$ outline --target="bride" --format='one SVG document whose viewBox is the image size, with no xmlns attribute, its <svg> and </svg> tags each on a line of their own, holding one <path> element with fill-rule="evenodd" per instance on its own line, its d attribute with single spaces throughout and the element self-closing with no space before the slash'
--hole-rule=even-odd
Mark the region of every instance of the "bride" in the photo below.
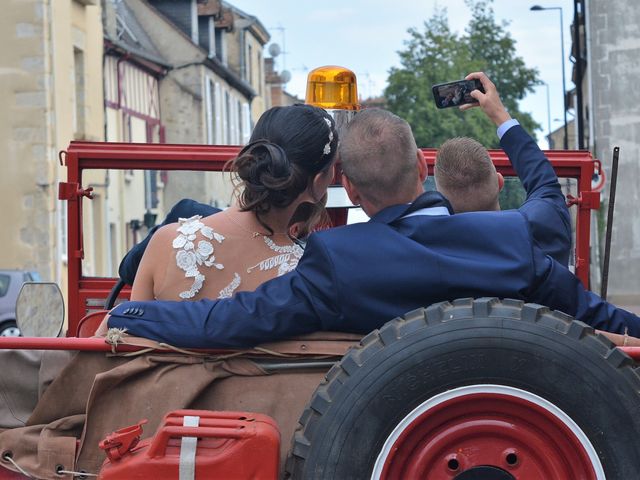
<svg viewBox="0 0 640 480">
<path fill-rule="evenodd" d="M 194 216 L 160 228 L 152 238 L 144 254 L 132 288 L 131 300 L 192 300 L 230 297 L 235 291 L 252 290 L 265 281 L 293 270 L 302 255 L 302 250 L 288 235 L 292 218 L 298 207 L 306 203 L 315 204 L 321 201 L 333 177 L 333 167 L 338 140 L 333 119 L 322 109 L 307 105 L 295 105 L 287 107 L 275 107 L 266 111 L 257 122 L 249 143 L 228 165 L 236 184 L 236 203 L 228 209 L 206 217 Z"/>
<path fill-rule="evenodd" d="M 265 112 L 257 123 L 249 143 L 228 166 L 237 181 L 237 204 L 226 210 L 204 218 L 196 216 L 160 228 L 152 238 L 144 254 L 134 282 L 131 299 L 192 300 L 230 296 L 237 290 L 252 290 L 268 279 L 294 269 L 303 251 L 287 234 L 290 223 L 305 225 L 305 220 L 317 217 L 317 207 L 323 206 L 327 188 L 332 179 L 338 140 L 333 119 L 322 109 L 305 104 L 286 107 L 275 107 Z M 40 357 L 33 361 L 21 357 L 32 352 L 8 351 L 2 352 L 5 363 L 15 354 L 16 371 L 23 371 L 26 385 L 12 385 L 11 391 L 5 391 L 0 377 L 0 396 L 10 400 L 0 402 L 0 429 L 23 426 L 38 399 L 38 368 Z M 57 361 L 61 369 L 69 359 L 66 355 Z M 26 373 L 28 360 L 32 363 L 32 375 Z M 105 321 L 96 333 L 100 334 L 107 329 Z M 10 407 L 20 404 L 19 413 Z"/>
</svg>

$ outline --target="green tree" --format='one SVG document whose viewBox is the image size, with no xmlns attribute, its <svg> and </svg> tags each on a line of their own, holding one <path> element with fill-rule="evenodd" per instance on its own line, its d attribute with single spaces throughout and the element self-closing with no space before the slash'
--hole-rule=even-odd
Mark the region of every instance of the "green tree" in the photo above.
<svg viewBox="0 0 640 480">
<path fill-rule="evenodd" d="M 529 113 L 520 112 L 518 102 L 539 83 L 537 70 L 526 68 L 523 59 L 516 55 L 515 42 L 507 30 L 508 22 L 496 23 L 491 0 L 466 0 L 467 5 L 472 13 L 472 17 L 463 34 L 451 32 L 446 9 L 439 10 L 431 18 L 424 22 L 424 30 L 410 29 L 405 49 L 399 52 L 401 67 L 391 69 L 385 94 L 389 109 L 409 122 L 419 145 L 436 147 L 446 140 L 456 136 L 470 136 L 489 148 L 499 147 L 494 126 L 478 108 L 461 113 L 457 108 L 436 109 L 431 90 L 432 85 L 462 78 L 472 71 L 485 71 L 496 85 L 506 108 L 530 133 L 539 127 Z"/>
</svg>

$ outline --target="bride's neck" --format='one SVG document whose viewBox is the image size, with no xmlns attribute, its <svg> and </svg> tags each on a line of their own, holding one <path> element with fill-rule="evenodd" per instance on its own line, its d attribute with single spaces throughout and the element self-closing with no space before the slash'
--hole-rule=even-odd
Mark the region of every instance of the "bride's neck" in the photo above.
<svg viewBox="0 0 640 480">
<path fill-rule="evenodd" d="M 273 234 L 287 234 L 289 229 L 289 222 L 299 203 L 295 202 L 284 209 L 272 209 L 264 215 L 263 213 L 259 221 L 254 211 L 242 212 L 239 207 L 235 205 L 229 209 L 229 213 L 240 220 L 245 228 L 262 233 L 269 234 L 264 225 L 268 226 L 272 230 Z"/>
</svg>

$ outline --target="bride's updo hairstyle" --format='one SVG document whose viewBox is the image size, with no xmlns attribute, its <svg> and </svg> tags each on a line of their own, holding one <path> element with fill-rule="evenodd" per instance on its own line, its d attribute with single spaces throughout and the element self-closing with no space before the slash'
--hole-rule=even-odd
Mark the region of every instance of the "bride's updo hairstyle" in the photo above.
<svg viewBox="0 0 640 480">
<path fill-rule="evenodd" d="M 284 107 L 274 107 L 266 111 L 257 122 L 250 139 L 250 143 L 243 148 L 237 158 L 230 161 L 229 170 L 235 173 L 240 180 L 242 190 L 238 197 L 239 205 L 242 211 L 253 211 L 260 223 L 272 233 L 271 229 L 263 222 L 261 217 L 273 208 L 286 208 L 302 193 L 317 174 L 330 168 L 337 151 L 338 137 L 332 117 L 324 110 L 314 106 L 298 104 Z"/>
</svg>

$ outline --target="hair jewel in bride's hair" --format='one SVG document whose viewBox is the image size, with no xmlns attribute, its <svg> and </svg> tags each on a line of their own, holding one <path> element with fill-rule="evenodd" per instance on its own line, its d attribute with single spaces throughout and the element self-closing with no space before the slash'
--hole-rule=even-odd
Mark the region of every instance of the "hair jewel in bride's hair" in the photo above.
<svg viewBox="0 0 640 480">
<path fill-rule="evenodd" d="M 323 151 L 323 155 L 329 155 L 331 152 L 331 142 L 333 141 L 334 137 L 331 120 L 329 118 L 325 117 L 324 118 L 324 119 L 327 124 L 329 128 L 329 132 L 328 141 L 325 145 Z"/>
</svg>

